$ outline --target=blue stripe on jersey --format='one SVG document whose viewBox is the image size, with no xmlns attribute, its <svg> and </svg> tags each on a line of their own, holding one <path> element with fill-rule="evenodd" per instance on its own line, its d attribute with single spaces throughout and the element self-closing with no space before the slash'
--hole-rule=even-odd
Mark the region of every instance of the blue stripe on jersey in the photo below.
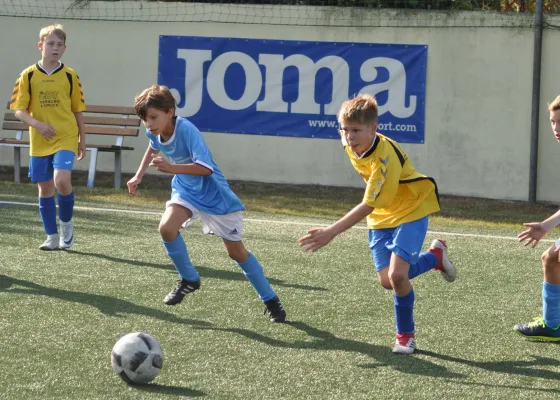
<svg viewBox="0 0 560 400">
<path fill-rule="evenodd" d="M 212 174 L 205 176 L 200 176 L 181 174 L 175 175 L 172 181 L 172 195 L 178 194 L 181 198 L 190 203 L 199 210 L 209 214 L 222 215 L 246 209 L 244 205 L 230 188 L 226 179 L 212 158 L 211 153 L 200 132 L 191 122 L 184 118 L 177 117 L 173 136 L 166 142 L 162 143 L 159 136 L 153 135 L 146 129 L 146 133 L 150 141 L 150 147 L 161 152 L 170 163 L 177 164 L 183 164 L 198 163 L 212 170 Z"/>
</svg>

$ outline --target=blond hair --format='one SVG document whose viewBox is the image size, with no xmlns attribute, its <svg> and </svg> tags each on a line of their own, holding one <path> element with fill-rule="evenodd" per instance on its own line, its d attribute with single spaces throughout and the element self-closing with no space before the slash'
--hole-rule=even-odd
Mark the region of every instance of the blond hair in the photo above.
<svg viewBox="0 0 560 400">
<path fill-rule="evenodd" d="M 54 24 L 45 27 L 41 29 L 39 35 L 41 44 L 44 41 L 45 37 L 49 36 L 51 34 L 55 34 L 58 38 L 63 40 L 65 44 L 66 40 L 66 34 L 64 30 L 63 25 L 59 24 Z"/>
<path fill-rule="evenodd" d="M 553 102 L 548 104 L 548 110 L 551 111 L 555 111 L 560 109 L 560 95 L 553 100 Z"/>
<path fill-rule="evenodd" d="M 168 87 L 161 85 L 156 84 L 144 90 L 138 95 L 135 97 L 134 106 L 136 113 L 140 119 L 145 120 L 148 108 L 154 108 L 166 112 L 170 111 L 171 109 L 175 109 L 176 105 L 175 100 Z"/>
<path fill-rule="evenodd" d="M 377 124 L 378 120 L 378 106 L 374 97 L 367 94 L 359 94 L 345 101 L 341 106 L 337 116 L 339 122 L 352 121 L 364 124 Z"/>
</svg>

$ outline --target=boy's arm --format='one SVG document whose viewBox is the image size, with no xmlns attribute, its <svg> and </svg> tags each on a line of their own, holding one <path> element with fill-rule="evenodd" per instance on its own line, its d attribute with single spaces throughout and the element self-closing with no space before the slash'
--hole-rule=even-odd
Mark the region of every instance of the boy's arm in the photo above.
<svg viewBox="0 0 560 400">
<path fill-rule="evenodd" d="M 31 93 L 29 78 L 29 74 L 24 71 L 17 80 L 14 88 L 10 105 L 10 109 L 13 110 L 17 119 L 34 128 L 47 140 L 51 140 L 56 134 L 53 127 L 36 119 L 30 115 L 29 111 L 31 100 L 30 92 Z"/>
<path fill-rule="evenodd" d="M 77 160 L 80 161 L 84 157 L 86 152 L 85 137 L 85 127 L 84 118 L 82 112 L 74 112 L 78 127 L 79 139 L 78 157 Z"/>
<path fill-rule="evenodd" d="M 525 245 L 526 246 L 532 245 L 534 248 L 544 236 L 551 230 L 555 227 L 560 224 L 560 210 L 545 220 L 541 222 L 524 223 L 523 225 L 528 228 L 522 232 L 517 236 L 520 242 L 526 242 Z"/>
<path fill-rule="evenodd" d="M 343 217 L 333 224 L 327 227 L 331 232 L 334 237 L 342 233 L 353 226 L 360 222 L 364 218 L 368 216 L 372 212 L 374 208 L 367 205 L 368 204 L 361 203 L 350 211 Z"/>
<path fill-rule="evenodd" d="M 158 153 L 159 153 L 159 150 L 156 150 L 152 148 L 152 147 L 148 145 L 148 147 L 144 155 L 140 165 L 135 175 L 137 177 L 141 179 L 142 179 L 145 173 L 145 172 L 149 166 L 153 156 Z"/>
<path fill-rule="evenodd" d="M 355 225 L 372 212 L 374 208 L 364 203 L 361 203 L 355 207 L 343 217 L 333 224 L 327 227 L 317 228 L 310 229 L 307 235 L 298 240 L 299 245 L 305 248 L 305 251 L 315 252 L 330 242 L 333 238 Z"/>
<path fill-rule="evenodd" d="M 28 125 L 36 129 L 45 139 L 50 140 L 56 135 L 53 127 L 48 124 L 39 121 L 31 116 L 27 110 L 21 109 L 17 109 L 14 114 L 16 118 Z"/>
<path fill-rule="evenodd" d="M 207 176 L 212 174 L 212 170 L 204 166 L 197 163 L 181 164 L 171 164 L 162 157 L 156 157 L 158 156 L 152 158 L 152 160 L 149 166 L 154 166 L 158 171 L 163 172 L 174 174 L 182 174 L 200 176 Z"/>
<path fill-rule="evenodd" d="M 138 186 L 141 182 L 146 170 L 148 168 L 153 155 L 157 154 L 160 151 L 153 149 L 149 144 L 138 169 L 136 173 L 127 183 L 128 188 L 130 194 L 139 194 Z"/>
<path fill-rule="evenodd" d="M 560 224 L 560 210 L 557 211 L 557 212 L 542 222 L 543 226 L 546 230 L 547 232 L 549 231 Z"/>
</svg>

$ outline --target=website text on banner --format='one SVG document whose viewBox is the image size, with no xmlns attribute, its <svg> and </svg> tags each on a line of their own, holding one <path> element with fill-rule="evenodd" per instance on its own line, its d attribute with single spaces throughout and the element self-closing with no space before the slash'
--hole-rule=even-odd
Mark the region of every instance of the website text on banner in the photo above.
<svg viewBox="0 0 560 400">
<path fill-rule="evenodd" d="M 321 42 L 176 36 L 160 36 L 159 51 L 158 83 L 169 86 L 178 102 L 178 115 L 189 118 L 202 131 L 269 135 L 314 138 L 338 138 L 336 115 L 340 105 L 350 96 L 360 93 L 369 93 L 377 98 L 379 105 L 379 131 L 400 142 L 424 143 L 424 133 L 427 45 L 417 45 Z"/>
</svg>

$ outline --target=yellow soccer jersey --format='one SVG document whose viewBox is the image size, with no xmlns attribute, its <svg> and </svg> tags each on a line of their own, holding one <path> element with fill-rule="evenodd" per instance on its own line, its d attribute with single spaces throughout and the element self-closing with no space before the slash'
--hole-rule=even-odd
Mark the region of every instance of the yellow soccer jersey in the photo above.
<svg viewBox="0 0 560 400">
<path fill-rule="evenodd" d="M 77 154 L 78 146 L 78 127 L 74 112 L 81 112 L 86 110 L 82 87 L 78 76 L 74 70 L 62 64 L 49 75 L 38 63 L 29 67 L 22 72 L 15 85 L 10 104 L 10 110 L 27 110 L 33 118 L 53 126 L 56 136 L 48 142 L 35 128 L 30 127 L 30 156 L 45 156 L 53 154 L 61 150 L 69 150 Z"/>
<path fill-rule="evenodd" d="M 361 157 L 357 157 L 350 147 L 345 145 L 345 150 L 357 172 L 362 176 L 367 185 L 363 200 L 364 203 L 374 208 L 373 212 L 367 217 L 367 224 L 370 229 L 394 228 L 404 223 L 417 220 L 440 210 L 436 183 L 433 179 L 419 173 L 415 170 L 406 154 L 396 142 L 378 133 L 371 148 Z"/>
</svg>

